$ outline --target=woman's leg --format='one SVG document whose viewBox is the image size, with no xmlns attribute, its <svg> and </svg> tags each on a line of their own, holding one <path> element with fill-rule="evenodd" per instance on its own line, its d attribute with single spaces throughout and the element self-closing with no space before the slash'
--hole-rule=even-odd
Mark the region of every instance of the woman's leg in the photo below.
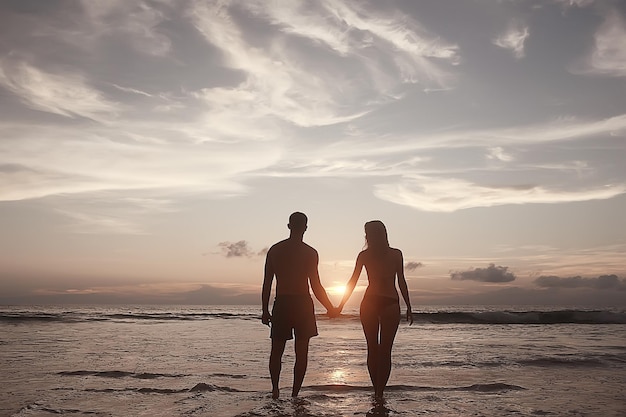
<svg viewBox="0 0 626 417">
<path fill-rule="evenodd" d="M 379 358 L 378 350 L 379 320 L 375 306 L 371 305 L 365 299 L 361 305 L 360 314 L 360 318 L 367 344 L 367 367 L 375 393 L 377 389 L 378 373 L 378 366 Z"/>
<path fill-rule="evenodd" d="M 380 339 L 377 354 L 378 358 L 377 371 L 377 381 L 375 385 L 375 398 L 382 399 L 384 390 L 388 381 L 390 374 L 392 365 L 391 356 L 393 344 L 400 321 L 400 308 L 398 304 L 392 304 L 383 308 L 380 315 Z"/>
</svg>

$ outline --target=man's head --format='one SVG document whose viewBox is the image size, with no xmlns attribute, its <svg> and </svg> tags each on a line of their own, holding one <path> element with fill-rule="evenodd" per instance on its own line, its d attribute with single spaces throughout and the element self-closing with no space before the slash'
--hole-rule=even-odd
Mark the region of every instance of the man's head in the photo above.
<svg viewBox="0 0 626 417">
<path fill-rule="evenodd" d="M 307 216 L 303 213 L 299 212 L 295 212 L 290 215 L 288 227 L 292 232 L 297 233 L 302 233 L 302 234 L 306 231 L 307 227 L 307 220 L 308 222 Z"/>
</svg>

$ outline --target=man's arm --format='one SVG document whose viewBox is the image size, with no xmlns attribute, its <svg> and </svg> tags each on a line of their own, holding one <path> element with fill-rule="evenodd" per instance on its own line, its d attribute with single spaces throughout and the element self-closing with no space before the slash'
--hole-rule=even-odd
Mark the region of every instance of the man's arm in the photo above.
<svg viewBox="0 0 626 417">
<path fill-rule="evenodd" d="M 316 251 L 314 257 L 314 262 L 312 262 L 311 269 L 309 272 L 309 277 L 311 288 L 313 292 L 316 297 L 322 304 L 327 310 L 327 313 L 330 314 L 336 310 L 329 299 L 327 294 L 321 283 L 318 268 L 319 257 Z"/>
<path fill-rule="evenodd" d="M 261 319 L 263 324 L 269 325 L 271 320 L 271 316 L 269 310 L 269 303 L 271 291 L 272 284 L 275 273 L 272 263 L 271 258 L 271 252 L 267 252 L 265 265 L 264 272 L 264 277 L 262 289 L 262 317 Z"/>
</svg>

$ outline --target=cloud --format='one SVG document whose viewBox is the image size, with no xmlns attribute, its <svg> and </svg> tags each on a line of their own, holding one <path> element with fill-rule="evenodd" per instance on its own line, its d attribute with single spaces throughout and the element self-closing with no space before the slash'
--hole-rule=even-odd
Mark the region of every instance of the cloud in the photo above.
<svg viewBox="0 0 626 417">
<path fill-rule="evenodd" d="M 534 278 L 544 275 L 566 276 L 592 276 L 599 270 L 605 271 L 606 275 L 615 274 L 619 275 L 624 273 L 624 253 L 626 253 L 626 243 L 604 245 L 595 247 L 591 246 L 576 248 L 571 247 L 566 250 L 562 248 L 545 245 L 522 245 L 518 244 L 500 245 L 495 249 L 502 255 L 498 258 L 509 261 L 514 259 L 519 268 L 525 265 L 535 271 L 530 275 Z M 478 263 L 478 261 L 471 259 L 467 262 Z"/>
<path fill-rule="evenodd" d="M 488 151 L 487 158 L 491 160 L 498 160 L 504 162 L 509 162 L 513 160 L 512 156 L 506 153 L 502 147 L 493 147 L 488 149 Z"/>
<path fill-rule="evenodd" d="M 260 286 L 256 285 L 223 284 L 217 283 L 209 284 L 189 283 L 133 283 L 122 285 L 72 287 L 51 289 L 41 287 L 32 291 L 22 292 L 8 296 L 0 296 L 0 303 L 28 305 L 37 304 L 45 305 L 70 303 L 75 304 L 128 304 L 207 305 L 253 305 L 260 304 Z"/>
<path fill-rule="evenodd" d="M 502 266 L 495 266 L 494 264 L 490 264 L 487 268 L 477 268 L 464 271 L 457 271 L 450 274 L 451 279 L 463 281 L 468 280 L 492 283 L 501 283 L 514 281 L 516 278 L 514 274 L 508 271 L 508 267 Z"/>
<path fill-rule="evenodd" d="M 338 98 L 320 76 L 307 70 L 296 60 L 289 57 L 287 50 L 276 42 L 262 49 L 253 47 L 246 41 L 244 31 L 232 17 L 229 8 L 223 5 L 213 5 L 197 2 L 191 10 L 190 15 L 195 26 L 208 42 L 220 49 L 225 57 L 224 65 L 245 75 L 245 81 L 234 87 L 216 87 L 203 89 L 195 94 L 206 106 L 219 133 L 229 135 L 236 135 L 239 130 L 236 121 L 240 121 L 242 113 L 252 121 L 253 125 L 258 124 L 271 131 L 277 130 L 279 126 L 272 128 L 271 123 L 287 122 L 302 127 L 327 125 L 349 120 L 360 116 L 362 111 L 340 114 Z"/>
<path fill-rule="evenodd" d="M 421 302 L 440 305 L 519 305 L 536 306 L 540 305 L 549 306 L 567 306 L 567 305 L 610 308 L 618 306 L 624 307 L 624 294 L 616 291 L 591 291 L 583 289 L 568 291 L 562 291 L 552 288 L 526 288 L 509 286 L 491 291 L 469 293 L 465 291 L 454 294 L 443 294 L 439 297 L 432 297 L 426 298 Z M 421 296 L 418 292 L 415 296 L 411 293 L 411 299 L 417 299 Z"/>
<path fill-rule="evenodd" d="M 620 278 L 616 275 L 604 275 L 594 278 L 584 278 L 580 276 L 568 277 L 564 278 L 556 276 L 541 276 L 534 280 L 535 284 L 541 287 L 548 288 L 586 288 L 602 290 L 609 290 L 626 291 L 626 278 Z"/>
<path fill-rule="evenodd" d="M 26 39 L 0 59 L 0 83 L 29 108 L 45 112 L 44 118 L 26 122 L 7 121 L 0 126 L 0 136 L 13 139 L 0 143 L 0 165 L 13 164 L 21 169 L 0 173 L 0 202 L 60 195 L 123 190 L 204 193 L 218 198 L 246 194 L 248 181 L 260 177 L 367 177 L 376 181 L 373 191 L 379 198 L 423 210 L 446 211 L 510 204 L 567 202 L 616 196 L 623 192 L 622 184 L 603 180 L 603 166 L 584 165 L 598 183 L 573 184 L 569 178 L 548 185 L 535 178 L 492 185 L 466 176 L 466 172 L 485 170 L 484 157 L 447 169 L 427 152 L 472 152 L 472 147 L 486 149 L 486 159 L 508 163 L 487 166 L 503 174 L 532 167 L 514 164 L 524 155 L 518 150 L 555 141 L 585 140 L 607 135 L 622 136 L 626 130 L 626 114 L 600 119 L 563 118 L 551 122 L 491 129 L 444 126 L 440 131 L 388 132 L 390 119 L 378 119 L 395 102 L 399 109 L 419 91 L 455 88 L 460 52 L 459 46 L 428 30 L 414 17 L 375 2 L 336 2 L 194 1 L 174 9 L 164 2 L 130 3 L 117 0 L 103 4 L 88 2 L 65 13 L 41 13 L 18 22 L 33 30 L 12 30 L 11 40 Z M 185 60 L 183 41 L 191 41 L 206 57 L 205 61 Z M 132 54 L 110 56 L 123 39 Z M 132 59 L 133 72 L 119 70 L 121 59 Z M 56 54 L 41 54 L 42 43 Z M 383 125 L 383 134 L 369 127 Z"/>
<path fill-rule="evenodd" d="M 78 234 L 117 234 L 136 235 L 147 234 L 136 223 L 128 219 L 111 216 L 77 212 L 73 212 L 65 210 L 58 210 L 59 213 L 65 215 L 73 221 L 69 229 L 72 232 Z"/>
<path fill-rule="evenodd" d="M 168 31 L 163 30 L 163 23 L 172 20 L 173 9 L 169 1 L 149 2 L 131 2 L 116 0 L 111 0 L 104 2 L 95 2 L 87 0 L 81 0 L 69 3 L 38 2 L 29 2 L 27 6 L 11 6 L 11 2 L 3 2 L 4 25 L 12 45 L 21 46 L 31 41 L 39 43 L 34 47 L 44 53 L 42 58 L 54 60 L 65 55 L 67 46 L 72 48 L 74 53 L 84 53 L 89 54 L 110 47 L 117 49 L 110 57 L 114 56 L 120 50 L 131 50 L 136 54 L 160 57 L 165 56 L 171 51 L 172 42 L 168 36 Z M 54 44 L 54 51 L 45 50 Z"/>
<path fill-rule="evenodd" d="M 0 165 L 10 165 L 17 168 L 7 171 L 0 171 L 0 201 L 13 201 L 62 194 L 72 194 L 108 191 L 140 190 L 143 196 L 151 190 L 160 190 L 165 193 L 174 194 L 192 191 L 221 196 L 240 195 L 245 189 L 240 174 L 263 167 L 274 162 L 280 153 L 276 147 L 252 141 L 237 143 L 204 142 L 196 143 L 187 139 L 192 132 L 187 131 L 186 125 L 171 126 L 163 122 L 155 121 L 148 125 L 129 123 L 125 128 L 108 126 L 96 128 L 91 126 L 84 129 L 68 128 L 49 129 L 43 126 L 0 128 L 0 132 L 11 134 L 13 141 L 0 141 Z M 163 129 L 157 136 L 159 141 L 150 140 L 160 124 Z M 247 151 L 241 152 L 241 147 L 244 143 Z M 67 162 L 71 154 L 71 163 Z"/>
<path fill-rule="evenodd" d="M 218 243 L 218 246 L 222 248 L 222 252 L 227 258 L 236 257 L 251 257 L 258 254 L 251 249 L 248 242 L 243 240 L 236 242 L 229 242 L 227 241 Z"/>
<path fill-rule="evenodd" d="M 529 35 L 529 27 L 518 22 L 512 22 L 507 30 L 503 33 L 499 35 L 492 41 L 494 45 L 498 46 L 504 49 L 507 49 L 512 51 L 516 59 L 521 59 L 524 55 L 524 44 Z"/>
<path fill-rule="evenodd" d="M 539 204 L 608 199 L 626 193 L 626 184 L 618 184 L 580 190 L 569 191 L 549 188 L 539 185 L 524 185 L 490 186 L 477 184 L 463 179 L 416 176 L 409 179 L 403 179 L 395 183 L 380 184 L 375 186 L 374 194 L 383 200 L 425 211 L 442 212 L 453 212 L 459 210 L 477 207 L 490 207 L 511 204 Z"/>
<path fill-rule="evenodd" d="M 455 62 L 458 47 L 446 43 L 420 29 L 418 25 L 406 16 L 387 16 L 370 8 L 351 3 L 331 2 L 311 3 L 306 6 L 297 2 L 234 1 L 227 3 L 194 2 L 187 14 L 206 41 L 223 52 L 223 65 L 242 74 L 245 80 L 234 86 L 223 86 L 202 89 L 197 95 L 211 111 L 211 120 L 218 126 L 229 126 L 243 114 L 256 123 L 268 123 L 268 117 L 280 125 L 285 122 L 293 126 L 306 127 L 323 126 L 346 122 L 362 117 L 383 103 L 395 100 L 396 90 L 403 84 L 421 83 L 426 87 L 448 87 L 451 77 L 440 62 Z M 255 24 L 260 26 L 252 44 L 249 29 L 241 15 L 241 10 L 256 17 Z"/>
<path fill-rule="evenodd" d="M 574 7 L 574 6 L 582 8 L 585 7 L 592 5 L 596 0 L 554 0 L 558 3 L 560 3 L 567 7 Z"/>
<path fill-rule="evenodd" d="M 357 174 L 374 176 L 403 174 L 410 170 L 415 174 L 415 168 L 431 159 L 425 156 L 426 151 L 454 150 L 470 150 L 476 147 L 486 147 L 492 157 L 513 158 L 508 153 L 504 152 L 505 146 L 538 146 L 553 142 L 580 141 L 612 136 L 621 136 L 626 134 L 626 113 L 603 119 L 582 120 L 575 118 L 558 118 L 552 121 L 504 128 L 480 129 L 467 129 L 453 128 L 440 132 L 419 132 L 408 134 L 397 134 L 392 142 L 387 135 L 373 135 L 361 130 L 357 135 L 349 133 L 347 137 L 342 137 L 326 147 L 308 147 L 302 152 L 296 152 L 287 160 L 283 160 L 272 174 L 299 177 L 317 173 L 323 177 L 331 174 L 352 176 Z"/>
<path fill-rule="evenodd" d="M 5 59 L 0 59 L 0 84 L 19 97 L 24 104 L 33 109 L 69 117 L 79 116 L 95 120 L 105 120 L 116 114 L 120 109 L 120 105 L 108 100 L 98 91 L 89 86 L 83 77 L 77 74 L 66 73 L 62 74 L 55 74 L 43 71 L 25 62 L 12 63 Z"/>
<path fill-rule="evenodd" d="M 127 87 L 124 87 L 116 84 L 112 84 L 115 88 L 128 93 L 136 94 L 141 95 L 147 97 L 154 97 L 153 95 L 146 92 L 131 88 Z"/>
<path fill-rule="evenodd" d="M 422 262 L 420 262 L 410 261 L 405 264 L 405 269 L 409 271 L 413 271 L 423 266 Z"/>
<path fill-rule="evenodd" d="M 410 135 L 404 135 L 386 146 L 380 146 L 389 138 L 381 138 L 379 143 L 374 146 L 363 147 L 364 151 L 373 154 L 378 153 L 384 155 L 404 153 L 417 150 L 458 148 L 482 146 L 493 148 L 514 145 L 536 145 L 561 141 L 571 141 L 610 136 L 621 136 L 626 134 L 626 114 L 621 114 L 605 118 L 583 120 L 579 118 L 556 118 L 550 121 L 503 128 L 481 129 L 452 129 L 439 133 L 418 133 Z M 356 153 L 362 157 L 363 153 Z M 354 144 L 351 145 L 354 153 Z"/>
<path fill-rule="evenodd" d="M 58 226 L 71 233 L 80 234 L 111 234 L 144 235 L 149 234 L 148 230 L 141 225 L 151 216 L 166 213 L 173 213 L 179 210 L 173 200 L 150 195 L 146 192 L 144 197 L 138 197 L 130 193 L 98 192 L 87 195 L 80 195 L 66 196 L 62 198 L 52 197 L 46 200 L 47 206 L 64 216 L 66 221 L 60 222 Z"/>
<path fill-rule="evenodd" d="M 161 56 L 171 51 L 171 40 L 158 30 L 160 24 L 169 18 L 158 6 L 150 7 L 142 2 L 138 3 L 115 0 L 99 3 L 101 2 L 81 1 L 81 4 L 85 11 L 86 23 L 85 27 L 87 39 L 111 38 L 120 36 L 131 45 L 139 53 Z M 70 38 L 77 41 L 78 37 L 74 36 Z"/>
<path fill-rule="evenodd" d="M 176 302 L 185 305 L 260 305 L 260 296 L 261 290 L 260 286 L 250 285 L 212 284 L 210 285 L 203 285 L 197 289 L 186 293 L 182 293 L 177 297 Z"/>
<path fill-rule="evenodd" d="M 448 212 L 477 207 L 489 207 L 513 204 L 552 204 L 607 199 L 626 193 L 626 183 L 621 175 L 604 176 L 612 170 L 623 171 L 623 165 L 606 158 L 579 160 L 580 157 L 592 158 L 589 153 L 581 154 L 572 152 L 573 160 L 563 161 L 562 154 L 546 153 L 543 146 L 552 142 L 563 142 L 550 146 L 560 146 L 567 141 L 574 148 L 583 145 L 604 152 L 602 143 L 606 143 L 618 154 L 622 149 L 617 139 L 626 133 L 626 114 L 598 120 L 581 120 L 577 118 L 560 118 L 550 122 L 518 127 L 453 131 L 399 135 L 391 142 L 387 136 L 375 137 L 366 133 L 334 142 L 328 146 L 307 147 L 291 152 L 289 160 L 285 159 L 259 174 L 275 177 L 301 177 L 372 178 L 376 183 L 372 185 L 374 195 L 383 200 L 425 211 Z M 455 163 L 447 164 L 441 160 L 441 155 L 456 157 Z M 488 152 L 486 157 L 475 150 L 485 147 Z M 502 164 L 485 163 L 485 159 L 506 162 Z M 508 148 L 519 150 L 514 158 Z M 437 155 L 438 161 L 429 155 Z M 532 158 L 540 158 L 536 163 Z"/>
<path fill-rule="evenodd" d="M 397 90 L 402 84 L 418 82 L 433 89 L 450 80 L 444 67 L 456 59 L 458 48 L 423 30 L 418 23 L 395 12 L 384 13 L 371 7 L 324 2 L 310 11 L 288 3 L 244 2 L 193 2 L 176 12 L 160 3 L 134 5 L 119 0 L 101 4 L 89 2 L 71 10 L 72 19 L 46 9 L 27 18 L 17 12 L 13 17 L 33 30 L 15 52 L 5 54 L 0 62 L 0 83 L 29 108 L 73 119 L 55 124 L 31 122 L 1 124 L 1 135 L 14 139 L 0 144 L 0 165 L 8 163 L 22 166 L 20 170 L 0 174 L 0 201 L 12 201 L 66 194 L 87 193 L 108 190 L 190 190 L 225 197 L 244 193 L 244 174 L 273 165 L 284 151 L 285 137 L 298 137 L 294 128 L 312 128 L 351 121 L 399 97 Z M 199 31 L 211 48 L 208 64 L 186 61 L 173 66 L 167 55 L 177 53 L 161 24 L 170 20 L 188 24 Z M 180 84 L 181 74 L 181 64 L 224 75 L 193 80 L 200 88 L 189 88 Z M 137 73 L 146 74 L 138 79 L 135 73 L 121 72 L 114 62 L 129 58 Z M 42 38 L 52 50 L 63 52 L 51 56 L 37 52 Z M 128 46 L 154 56 L 149 58 L 122 48 Z M 261 33 L 257 35 L 245 19 L 254 19 Z M 24 39 L 23 33 L 11 28 L 14 39 Z M 168 73 L 176 73 L 177 84 L 171 85 Z M 35 43 L 33 31 L 44 35 Z M 108 56 L 121 48 L 120 56 Z M 157 86 L 145 80 L 160 80 Z"/>
<path fill-rule="evenodd" d="M 594 45 L 592 50 L 589 55 L 585 57 L 582 63 L 573 66 L 571 71 L 575 73 L 603 75 L 614 77 L 626 77 L 626 33 L 626 22 L 620 12 L 615 10 L 606 13 L 604 21 L 597 31 L 594 36 Z"/>
</svg>

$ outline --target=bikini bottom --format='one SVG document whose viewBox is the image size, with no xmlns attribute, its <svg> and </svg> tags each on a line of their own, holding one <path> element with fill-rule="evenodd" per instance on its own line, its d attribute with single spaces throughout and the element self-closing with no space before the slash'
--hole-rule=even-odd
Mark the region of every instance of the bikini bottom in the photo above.
<svg viewBox="0 0 626 417">
<path fill-rule="evenodd" d="M 397 306 L 398 313 L 400 311 L 399 300 L 398 298 L 376 295 L 369 295 L 364 297 L 361 305 L 361 311 L 364 312 L 366 311 L 371 312 L 378 316 L 380 316 L 388 307 L 393 306 Z"/>
</svg>

